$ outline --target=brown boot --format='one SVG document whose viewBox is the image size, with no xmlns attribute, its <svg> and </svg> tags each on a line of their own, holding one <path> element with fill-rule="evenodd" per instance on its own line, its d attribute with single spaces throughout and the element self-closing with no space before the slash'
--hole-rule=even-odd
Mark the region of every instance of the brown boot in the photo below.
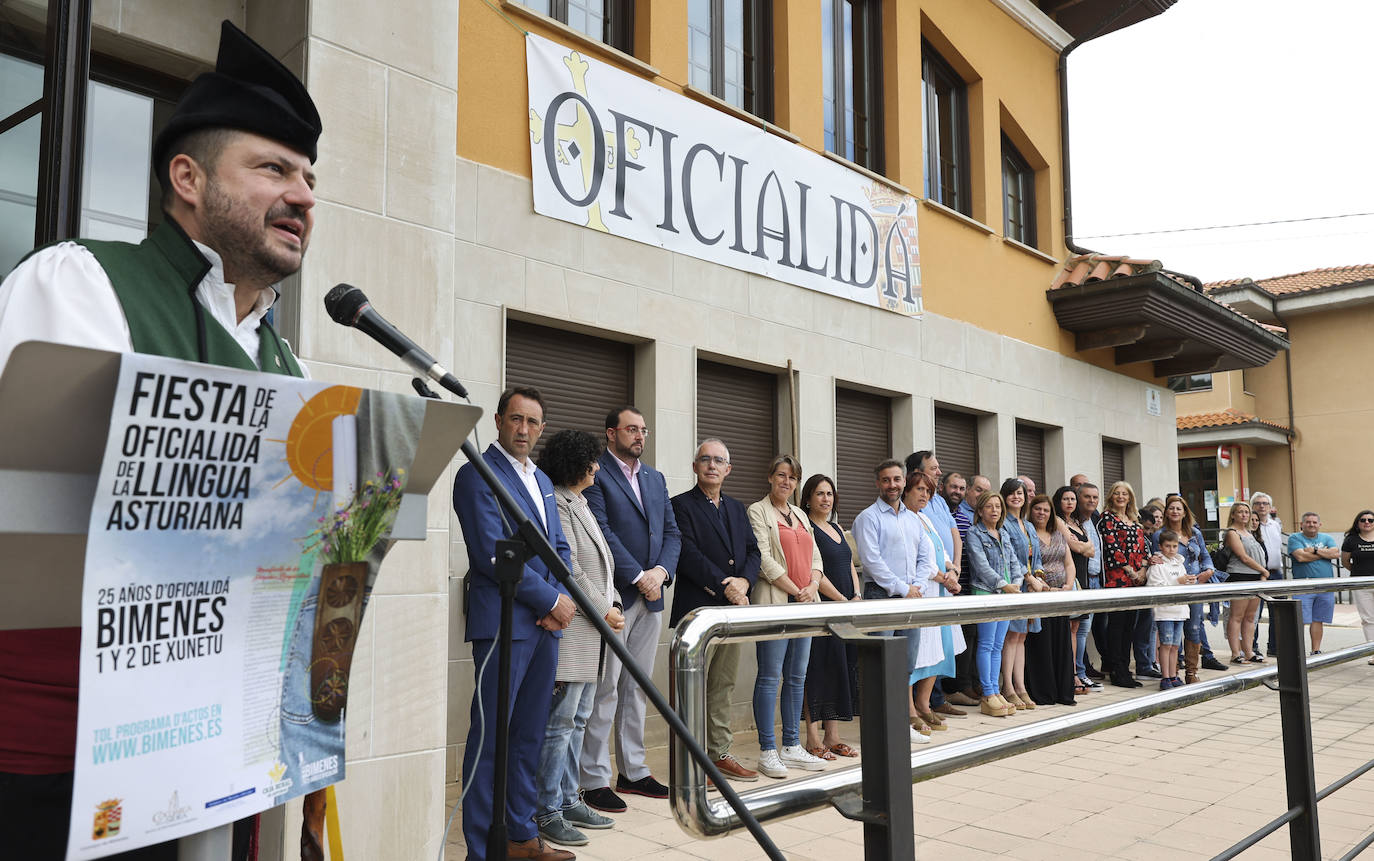
<svg viewBox="0 0 1374 861">
<path fill-rule="evenodd" d="M 1196 642 L 1184 641 L 1185 684 L 1192 684 L 1198 681 L 1198 672 L 1200 664 L 1200 643 Z"/>
</svg>

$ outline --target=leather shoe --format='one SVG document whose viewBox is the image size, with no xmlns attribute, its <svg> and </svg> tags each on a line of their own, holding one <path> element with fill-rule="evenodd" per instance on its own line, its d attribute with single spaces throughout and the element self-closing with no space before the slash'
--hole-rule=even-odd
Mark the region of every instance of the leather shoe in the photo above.
<svg viewBox="0 0 1374 861">
<path fill-rule="evenodd" d="M 954 717 L 967 717 L 967 712 L 956 708 L 947 701 L 947 702 L 933 709 L 934 713 Z"/>
<path fill-rule="evenodd" d="M 608 787 L 602 787 L 597 789 L 583 790 L 582 799 L 586 804 L 596 810 L 612 813 L 622 813 L 627 811 L 627 804 Z"/>
<path fill-rule="evenodd" d="M 1085 661 L 1085 675 L 1092 680 L 1100 680 L 1106 678 L 1105 674 L 1089 663 Z"/>
<path fill-rule="evenodd" d="M 1154 667 L 1146 667 L 1142 669 L 1138 668 L 1135 674 L 1137 677 L 1144 678 L 1150 678 L 1159 679 L 1163 677 L 1161 671 L 1153 668 Z"/>
<path fill-rule="evenodd" d="M 534 861 L 573 861 L 577 857 L 572 852 L 553 848 L 538 837 L 523 841 L 508 841 L 506 856 L 510 859 L 534 859 Z"/>
<path fill-rule="evenodd" d="M 752 782 L 758 780 L 758 772 L 748 769 L 741 764 L 731 754 L 726 754 L 715 760 L 716 767 L 729 779 L 744 782 Z"/>
<path fill-rule="evenodd" d="M 667 787 L 654 779 L 650 774 L 638 780 L 630 781 L 623 775 L 618 775 L 616 790 L 621 793 L 625 793 L 658 799 L 667 799 L 669 794 Z"/>
<path fill-rule="evenodd" d="M 952 704 L 957 706 L 976 707 L 980 707 L 981 704 L 978 698 L 967 692 L 961 691 L 947 695 L 946 700 L 946 704 Z M 937 709 L 940 713 L 949 714 L 949 712 L 945 712 Z"/>
<path fill-rule="evenodd" d="M 1201 664 L 1201 668 L 1214 671 L 1227 669 L 1226 665 L 1221 662 L 1211 655 L 1202 656 Z"/>
</svg>

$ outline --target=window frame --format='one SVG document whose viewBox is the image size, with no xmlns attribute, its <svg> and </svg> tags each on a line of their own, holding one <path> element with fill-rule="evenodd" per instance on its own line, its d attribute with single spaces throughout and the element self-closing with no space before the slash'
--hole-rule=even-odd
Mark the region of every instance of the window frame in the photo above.
<svg viewBox="0 0 1374 861">
<path fill-rule="evenodd" d="M 634 53 L 634 0 L 604 0 L 602 33 L 600 35 L 584 34 L 589 38 L 596 39 L 633 57 Z M 568 0 L 548 0 L 548 16 L 567 26 L 572 26 L 568 23 L 569 11 Z M 517 0 L 539 13 L 527 0 Z"/>
<path fill-rule="evenodd" d="M 970 135 L 967 83 L 939 53 L 929 41 L 923 38 L 921 42 L 923 111 L 922 116 L 923 146 L 925 153 L 925 179 L 924 192 L 926 198 L 972 218 Z M 951 187 L 944 182 L 940 141 L 940 95 L 937 87 L 942 84 L 948 88 L 954 127 L 951 131 L 952 168 L 954 179 Z"/>
<path fill-rule="evenodd" d="M 774 83 L 773 74 L 774 52 L 772 0 L 705 0 L 709 6 L 708 38 L 710 42 L 709 76 L 710 84 L 707 90 L 711 95 L 764 120 L 772 122 L 774 113 Z M 745 59 L 743 76 L 740 83 L 743 91 L 742 104 L 736 105 L 728 99 L 725 93 L 725 44 L 723 23 L 726 3 L 738 2 L 742 5 L 741 14 L 744 22 L 743 47 Z M 689 19 L 688 54 L 690 80 L 691 74 L 691 24 Z"/>
<path fill-rule="evenodd" d="M 1004 132 L 1001 136 L 1001 156 L 1003 203 L 1003 228 L 1005 236 L 1030 247 L 1036 247 L 1038 236 L 1036 220 L 1035 171 Z M 1018 212 L 1021 230 L 1016 230 L 1012 215 L 1014 207 Z M 1008 188 L 1014 182 L 1015 188 Z"/>
<path fill-rule="evenodd" d="M 1179 375 L 1167 377 L 1166 387 L 1177 394 L 1210 391 L 1214 389 L 1213 373 L 1196 373 Z M 1195 385 L 1191 384 L 1194 377 L 1207 377 L 1207 382 L 1205 386 L 1201 384 Z M 1180 387 L 1175 381 L 1182 381 Z"/>
<path fill-rule="evenodd" d="M 829 46 L 822 44 L 822 51 L 830 53 L 834 78 L 834 148 L 827 151 L 876 173 L 883 174 L 885 169 L 882 64 L 881 3 L 876 0 L 822 0 L 822 17 L 826 14 L 828 3 L 834 41 Z M 850 108 L 847 102 L 842 59 L 846 53 L 843 9 L 847 2 L 852 9 L 852 31 L 850 35 L 852 62 L 849 71 L 853 76 L 855 125 L 854 141 L 849 140 L 844 118 Z"/>
</svg>

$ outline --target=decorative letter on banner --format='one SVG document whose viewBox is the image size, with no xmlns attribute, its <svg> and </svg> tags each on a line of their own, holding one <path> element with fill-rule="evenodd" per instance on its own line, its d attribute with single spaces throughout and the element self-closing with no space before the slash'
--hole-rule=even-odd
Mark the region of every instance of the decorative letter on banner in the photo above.
<svg viewBox="0 0 1374 861">
<path fill-rule="evenodd" d="M 534 209 L 540 214 L 909 316 L 922 312 L 915 198 L 761 129 L 558 44 L 531 34 L 526 36 Z"/>
</svg>

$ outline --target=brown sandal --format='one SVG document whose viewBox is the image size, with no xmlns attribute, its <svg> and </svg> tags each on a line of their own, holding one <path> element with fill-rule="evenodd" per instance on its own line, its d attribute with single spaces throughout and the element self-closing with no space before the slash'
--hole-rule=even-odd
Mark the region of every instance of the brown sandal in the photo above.
<svg viewBox="0 0 1374 861">
<path fill-rule="evenodd" d="M 844 743 L 839 743 L 829 747 L 828 751 L 839 756 L 853 758 L 859 756 L 859 751 Z"/>
<path fill-rule="evenodd" d="M 837 758 L 835 754 L 830 752 L 824 745 L 818 745 L 806 748 L 807 751 L 816 757 L 826 761 L 836 761 Z"/>
</svg>

